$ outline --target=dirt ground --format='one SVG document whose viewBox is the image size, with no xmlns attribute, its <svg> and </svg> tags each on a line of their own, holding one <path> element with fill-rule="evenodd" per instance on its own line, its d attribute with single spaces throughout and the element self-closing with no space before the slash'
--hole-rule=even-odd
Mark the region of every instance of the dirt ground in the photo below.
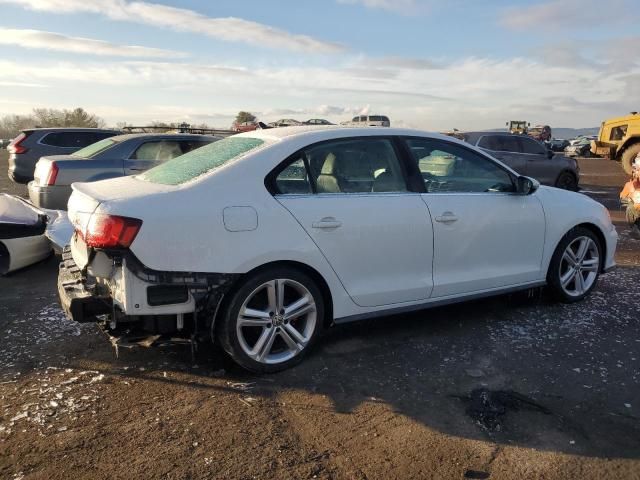
<svg viewBox="0 0 640 480">
<path fill-rule="evenodd" d="M 177 479 L 430 479 L 640 479 L 640 327 L 635 302 L 640 296 L 640 241 L 630 239 L 615 197 L 625 179 L 618 164 L 597 159 L 581 159 L 583 191 L 609 207 L 621 235 L 617 270 L 602 277 L 597 289 L 586 301 L 573 305 L 554 304 L 544 295 L 508 296 L 347 325 L 330 330 L 303 364 L 280 374 L 258 377 L 236 369 L 216 350 L 202 351 L 194 362 L 187 348 L 121 351 L 117 357 L 106 339 L 91 325 L 79 325 L 66 320 L 57 305 L 55 286 L 57 260 L 53 258 L 0 280 L 0 479 L 160 478 Z M 0 191 L 26 192 L 6 179 L 6 156 L 0 158 Z"/>
</svg>

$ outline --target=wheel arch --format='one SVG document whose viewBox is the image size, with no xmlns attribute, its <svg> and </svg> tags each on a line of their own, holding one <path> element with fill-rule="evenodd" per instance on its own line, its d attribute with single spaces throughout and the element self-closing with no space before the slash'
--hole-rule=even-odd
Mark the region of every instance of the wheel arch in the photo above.
<svg viewBox="0 0 640 480">
<path fill-rule="evenodd" d="M 289 260 L 284 260 L 280 261 L 274 261 L 263 264 L 239 276 L 225 293 L 215 310 L 210 327 L 211 334 L 214 334 L 217 321 L 227 307 L 229 300 L 235 292 L 244 282 L 247 278 L 270 268 L 285 267 L 296 269 L 309 276 L 315 281 L 323 296 L 325 307 L 324 317 L 322 323 L 323 328 L 327 328 L 333 323 L 333 298 L 330 287 L 324 278 L 317 270 L 310 266 L 301 262 Z"/>
</svg>

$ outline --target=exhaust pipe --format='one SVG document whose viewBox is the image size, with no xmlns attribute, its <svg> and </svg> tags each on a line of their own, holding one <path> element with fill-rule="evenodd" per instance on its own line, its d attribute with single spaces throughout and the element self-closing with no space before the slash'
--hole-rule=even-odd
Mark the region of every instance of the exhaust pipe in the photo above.
<svg viewBox="0 0 640 480">
<path fill-rule="evenodd" d="M 51 253 L 52 249 L 49 240 L 43 235 L 32 236 L 12 239 L 4 239 L 0 240 L 0 276 L 4 275 L 42 260 L 48 257 Z"/>
</svg>

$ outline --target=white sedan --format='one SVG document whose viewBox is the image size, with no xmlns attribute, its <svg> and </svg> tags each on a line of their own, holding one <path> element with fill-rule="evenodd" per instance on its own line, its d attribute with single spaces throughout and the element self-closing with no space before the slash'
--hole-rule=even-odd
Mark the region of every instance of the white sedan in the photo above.
<svg viewBox="0 0 640 480">
<path fill-rule="evenodd" d="M 62 306 L 75 321 L 100 321 L 113 337 L 145 336 L 215 340 L 239 365 L 256 372 L 272 372 L 294 365 L 309 351 L 322 329 L 332 324 L 402 312 L 546 285 L 561 302 L 581 301 L 595 287 L 599 274 L 613 268 L 617 235 L 605 207 L 581 194 L 538 185 L 536 181 L 520 175 L 476 148 L 447 136 L 403 129 L 300 127 L 247 132 L 219 141 L 169 161 L 138 176 L 76 185 L 69 202 L 69 216 L 76 229 L 71 246 L 63 255 L 58 285 Z"/>
</svg>

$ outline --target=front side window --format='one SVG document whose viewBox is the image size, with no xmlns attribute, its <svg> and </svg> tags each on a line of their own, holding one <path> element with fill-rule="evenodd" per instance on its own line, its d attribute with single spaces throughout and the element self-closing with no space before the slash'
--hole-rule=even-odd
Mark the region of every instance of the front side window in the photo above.
<svg viewBox="0 0 640 480">
<path fill-rule="evenodd" d="M 621 125 L 623 126 L 619 126 L 612 128 L 610 136 L 610 140 L 615 141 L 621 140 L 625 137 L 627 130 L 628 126 L 626 125 Z"/>
<path fill-rule="evenodd" d="M 412 154 L 414 160 L 417 164 L 425 183 L 425 188 L 428 193 L 449 192 L 471 193 L 488 192 L 511 192 L 515 191 L 511 175 L 491 160 L 477 153 L 455 144 L 438 140 L 418 138 L 411 138 L 407 140 L 407 145 Z"/>
<path fill-rule="evenodd" d="M 265 141 L 257 138 L 232 136 L 197 149 L 168 161 L 147 171 L 137 178 L 150 182 L 171 185 L 180 185 L 212 171 L 228 163 L 238 159 L 263 146 Z"/>
</svg>

